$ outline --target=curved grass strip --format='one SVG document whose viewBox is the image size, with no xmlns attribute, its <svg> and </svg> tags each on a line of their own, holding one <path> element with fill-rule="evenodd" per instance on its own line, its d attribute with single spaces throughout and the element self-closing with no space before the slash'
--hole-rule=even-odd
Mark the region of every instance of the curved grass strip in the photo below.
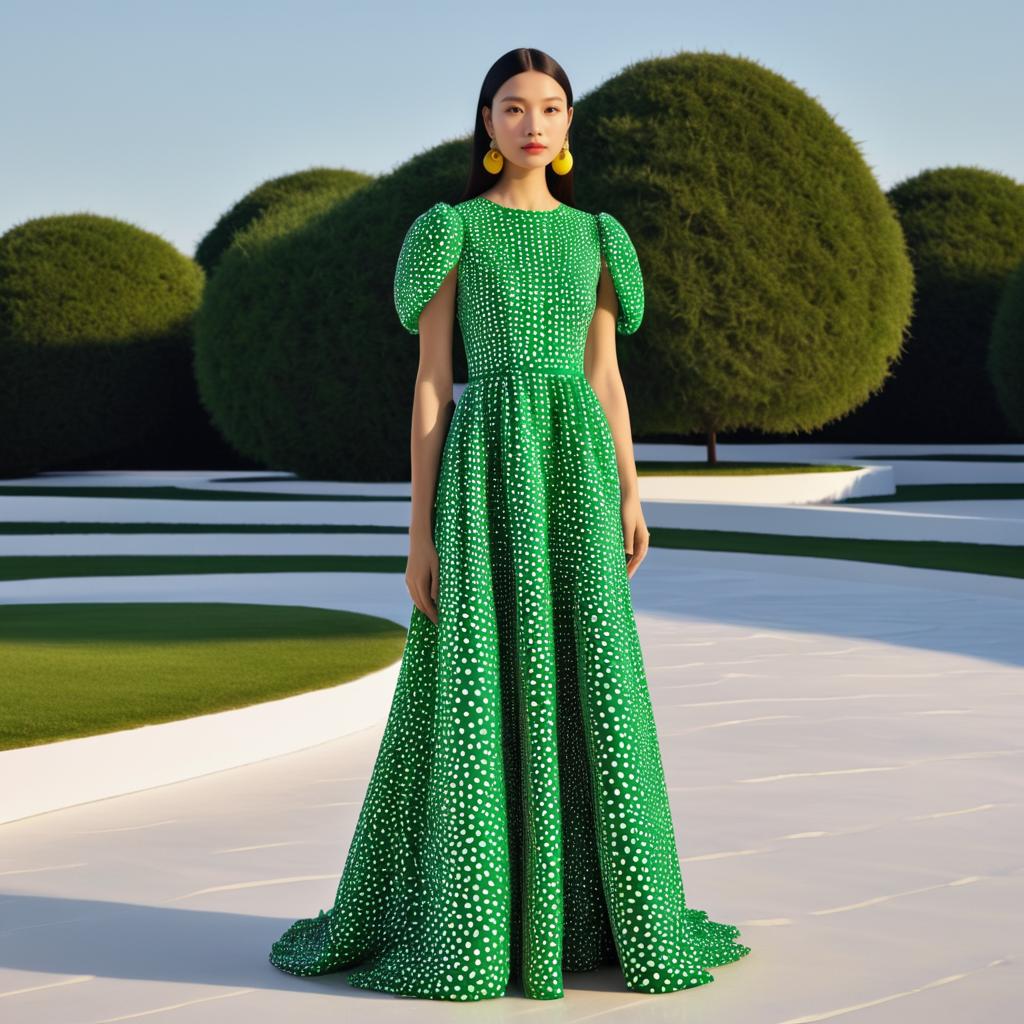
<svg viewBox="0 0 1024 1024">
<path fill-rule="evenodd" d="M 202 715 L 338 685 L 384 667 L 401 657 L 407 630 L 387 619 L 350 612 L 308 607 L 233 603 L 49 603 L 0 606 L 0 652 L 4 668 L 0 694 L 0 749 L 9 749 Z"/>
<path fill-rule="evenodd" d="M 1024 483 L 972 483 L 970 484 L 925 484 L 896 486 L 894 494 L 873 496 L 853 497 L 836 501 L 835 505 L 892 503 L 899 502 L 971 501 L 978 500 L 1024 500 Z"/>
</svg>

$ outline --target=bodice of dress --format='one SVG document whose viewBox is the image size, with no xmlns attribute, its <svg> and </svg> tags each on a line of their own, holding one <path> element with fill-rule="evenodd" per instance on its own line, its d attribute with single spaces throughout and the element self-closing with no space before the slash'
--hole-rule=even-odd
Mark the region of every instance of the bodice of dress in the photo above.
<svg viewBox="0 0 1024 1024">
<path fill-rule="evenodd" d="M 417 335 L 420 312 L 457 264 L 457 314 L 465 345 L 470 381 L 512 370 L 582 375 L 587 334 L 595 310 L 602 257 L 607 265 L 618 297 L 617 332 L 626 336 L 638 330 L 644 313 L 644 283 L 636 251 L 623 225 L 608 212 L 593 214 L 563 204 L 551 210 L 534 211 L 503 206 L 481 196 L 455 204 L 437 202 L 417 217 L 407 231 L 397 261 L 394 283 L 394 304 L 403 328 Z"/>
</svg>

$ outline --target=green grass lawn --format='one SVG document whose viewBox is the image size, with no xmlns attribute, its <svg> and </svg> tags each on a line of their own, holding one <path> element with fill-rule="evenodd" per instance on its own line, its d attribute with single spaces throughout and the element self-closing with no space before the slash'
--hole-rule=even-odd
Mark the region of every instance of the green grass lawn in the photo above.
<svg viewBox="0 0 1024 1024">
<path fill-rule="evenodd" d="M 866 460 L 890 461 L 941 461 L 985 463 L 990 462 L 1005 462 L 1009 463 L 1024 462 L 1024 455 L 1009 454 L 963 453 L 950 452 L 948 453 L 909 454 L 861 454 L 849 457 Z"/>
<path fill-rule="evenodd" d="M 401 656 L 407 630 L 392 621 L 362 614 L 316 608 L 235 603 L 118 603 L 0 604 L 0 656 L 4 669 L 0 697 L 0 749 L 10 749 L 191 717 L 337 685 L 391 664 Z"/>
<path fill-rule="evenodd" d="M 651 546 L 684 549 L 712 550 L 862 561 L 922 568 L 1024 578 L 1024 547 L 1007 545 L 964 543 L 775 535 L 725 531 L 682 530 L 651 527 Z"/>
<path fill-rule="evenodd" d="M 1024 546 L 920 541 L 892 541 L 656 527 L 651 528 L 651 547 L 841 559 L 1024 578 Z M 11 556 L 0 558 L 0 580 L 136 575 L 296 572 L 405 572 L 405 555 L 167 555 Z M 322 532 L 320 527 L 288 527 L 288 532 Z M 160 528 L 150 527 L 153 533 L 165 532 Z"/>
<path fill-rule="evenodd" d="M 994 500 L 1024 500 L 1024 483 L 1007 483 L 940 484 L 898 485 L 893 494 L 875 496 L 853 497 L 834 502 L 837 505 L 872 503 Z"/>
</svg>

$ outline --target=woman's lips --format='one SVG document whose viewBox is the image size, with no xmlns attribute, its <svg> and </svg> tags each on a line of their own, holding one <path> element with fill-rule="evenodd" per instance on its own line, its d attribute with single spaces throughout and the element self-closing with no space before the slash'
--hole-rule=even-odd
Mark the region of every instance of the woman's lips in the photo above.
<svg viewBox="0 0 1024 1024">
<path fill-rule="evenodd" d="M 537 144 L 530 144 L 522 147 L 524 150 L 531 151 L 540 151 L 546 148 L 545 146 Z"/>
</svg>

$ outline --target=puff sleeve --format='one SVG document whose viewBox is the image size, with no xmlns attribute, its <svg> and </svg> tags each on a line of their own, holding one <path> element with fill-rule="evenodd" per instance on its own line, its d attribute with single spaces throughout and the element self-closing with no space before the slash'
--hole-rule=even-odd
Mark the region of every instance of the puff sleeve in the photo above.
<svg viewBox="0 0 1024 1024">
<path fill-rule="evenodd" d="M 622 224 L 609 213 L 601 212 L 596 215 L 600 240 L 601 253 L 608 267 L 618 299 L 619 311 L 616 326 L 617 332 L 623 335 L 633 334 L 639 327 L 643 318 L 645 306 L 645 291 L 642 273 L 635 247 Z"/>
<path fill-rule="evenodd" d="M 395 307 L 402 326 L 411 334 L 418 334 L 420 313 L 460 258 L 463 240 L 463 227 L 461 215 L 447 202 L 437 202 L 418 216 L 408 228 L 397 259 L 393 289 Z"/>
</svg>

